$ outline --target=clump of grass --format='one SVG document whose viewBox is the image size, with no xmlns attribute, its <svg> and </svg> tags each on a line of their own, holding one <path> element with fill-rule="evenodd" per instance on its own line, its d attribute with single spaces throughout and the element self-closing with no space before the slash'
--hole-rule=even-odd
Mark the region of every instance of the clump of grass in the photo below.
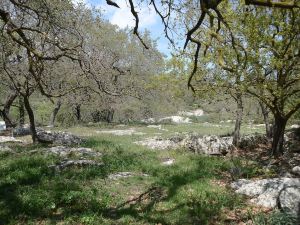
<svg viewBox="0 0 300 225">
<path fill-rule="evenodd" d="M 300 222 L 295 215 L 285 212 L 278 211 L 274 211 L 270 214 L 267 214 L 261 213 L 254 215 L 250 213 L 249 212 L 249 216 L 252 222 L 252 224 L 257 225 L 296 225 Z"/>
</svg>

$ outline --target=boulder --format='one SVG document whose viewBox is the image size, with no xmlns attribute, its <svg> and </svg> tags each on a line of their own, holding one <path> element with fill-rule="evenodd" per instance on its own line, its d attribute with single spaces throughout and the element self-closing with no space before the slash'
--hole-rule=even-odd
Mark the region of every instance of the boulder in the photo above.
<svg viewBox="0 0 300 225">
<path fill-rule="evenodd" d="M 67 159 L 60 162 L 55 165 L 52 165 L 48 167 L 50 168 L 54 168 L 58 170 L 61 170 L 66 168 L 75 166 L 79 167 L 90 166 L 102 166 L 103 164 L 104 163 L 100 163 L 93 160 L 79 159 L 81 160 L 71 160 Z"/>
<path fill-rule="evenodd" d="M 281 190 L 280 194 L 279 195 L 279 201 L 280 205 L 279 206 L 281 209 L 299 216 L 300 218 L 300 186 L 288 186 Z"/>
<path fill-rule="evenodd" d="M 232 183 L 231 186 L 237 193 L 246 195 L 252 197 L 251 202 L 258 205 L 270 208 L 274 208 L 278 207 L 284 210 L 294 213 L 298 213 L 300 209 L 300 178 L 274 178 L 272 179 L 264 179 L 255 181 L 242 179 Z"/>
<path fill-rule="evenodd" d="M 0 145 L 0 153 L 5 153 L 3 154 L 10 153 L 15 153 L 15 151 L 7 146 Z"/>
<path fill-rule="evenodd" d="M 191 135 L 191 136 L 186 137 L 181 143 L 182 146 L 196 153 L 202 154 L 215 155 L 224 155 L 231 151 L 234 147 L 232 143 L 232 137 L 219 137 L 215 135 L 208 136 L 206 135 L 202 137 L 200 136 L 195 135 Z"/>
<path fill-rule="evenodd" d="M 296 175 L 300 176 L 300 166 L 296 166 L 292 168 L 292 173 Z"/>
<path fill-rule="evenodd" d="M 121 178 L 126 178 L 136 176 L 143 176 L 147 177 L 150 175 L 142 173 L 126 172 L 117 172 L 119 173 L 111 174 L 107 177 L 112 180 L 117 180 Z"/>
<path fill-rule="evenodd" d="M 0 131 L 5 130 L 6 129 L 6 125 L 4 121 L 0 121 Z"/>
<path fill-rule="evenodd" d="M 65 132 L 57 132 L 45 131 L 41 129 L 37 129 L 37 135 L 39 139 L 43 142 L 55 144 L 60 145 L 78 145 L 84 141 L 80 138 L 72 134 Z"/>
<path fill-rule="evenodd" d="M 0 143 L 11 142 L 15 142 L 22 143 L 22 141 L 17 139 L 13 137 L 7 136 L 0 136 Z"/>
<path fill-rule="evenodd" d="M 162 150 L 171 149 L 175 149 L 179 147 L 180 146 L 179 144 L 167 139 L 157 138 L 159 137 L 155 137 L 151 138 L 148 138 L 142 141 L 133 142 L 136 144 L 148 147 L 149 148 L 154 150 L 155 149 Z"/>
<path fill-rule="evenodd" d="M 31 135 L 31 131 L 30 127 L 19 127 L 14 129 L 13 128 L 12 134 L 13 132 L 13 136 L 18 137 L 18 136 L 22 136 Z"/>
<path fill-rule="evenodd" d="M 249 134 L 251 135 L 246 135 L 241 137 L 239 144 L 239 147 L 243 149 L 252 149 L 256 147 L 260 144 L 266 144 L 268 143 L 268 139 L 265 135 L 259 134 Z"/>
<path fill-rule="evenodd" d="M 48 153 L 57 155 L 61 157 L 78 156 L 85 157 L 83 156 L 94 157 L 98 157 L 102 155 L 100 152 L 97 152 L 93 150 L 90 148 L 81 148 L 83 147 L 77 148 L 72 148 L 64 146 L 56 146 L 45 150 Z"/>
<path fill-rule="evenodd" d="M 160 123 L 173 123 L 178 124 L 191 123 L 191 119 L 180 116 L 172 116 L 168 117 L 162 118 L 157 121 Z"/>
</svg>

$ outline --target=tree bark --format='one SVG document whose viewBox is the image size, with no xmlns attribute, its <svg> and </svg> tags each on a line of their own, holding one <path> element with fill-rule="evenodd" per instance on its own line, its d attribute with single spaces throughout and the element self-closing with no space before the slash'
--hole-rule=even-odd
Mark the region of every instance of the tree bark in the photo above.
<svg viewBox="0 0 300 225">
<path fill-rule="evenodd" d="M 10 95 L 9 96 L 6 101 L 4 105 L 3 110 L 0 110 L 0 114 L 4 121 L 6 126 L 6 128 L 11 128 L 16 126 L 15 122 L 14 124 L 13 122 L 9 115 L 10 109 L 13 103 L 17 96 L 17 95 L 18 94 L 14 93 Z"/>
<path fill-rule="evenodd" d="M 19 96 L 19 127 L 24 127 L 25 121 L 25 112 L 24 105 L 24 101 L 22 96 Z"/>
<path fill-rule="evenodd" d="M 50 127 L 54 127 L 55 121 L 57 115 L 59 110 L 60 110 L 61 104 L 61 100 L 59 99 L 56 103 L 55 107 L 52 112 L 50 117 L 49 126 Z"/>
<path fill-rule="evenodd" d="M 75 108 L 75 114 L 77 121 L 81 121 L 81 105 L 76 105 Z"/>
<path fill-rule="evenodd" d="M 113 121 L 114 113 L 114 109 L 109 109 L 108 113 L 107 122 L 110 123 Z"/>
<path fill-rule="evenodd" d="M 36 129 L 35 124 L 34 112 L 33 111 L 30 105 L 29 99 L 28 96 L 24 95 L 23 98 L 24 101 L 24 105 L 26 109 L 29 119 L 30 124 L 30 128 L 32 137 L 33 144 L 34 143 L 38 142 L 38 138 Z"/>
<path fill-rule="evenodd" d="M 259 102 L 262 112 L 265 125 L 266 133 L 267 138 L 271 138 L 272 137 L 272 133 L 271 126 L 269 120 L 269 113 L 267 108 L 263 102 L 259 101 Z"/>
<path fill-rule="evenodd" d="M 272 150 L 272 154 L 276 157 L 277 157 L 283 154 L 284 134 L 285 129 L 287 121 L 287 119 L 279 115 L 274 115 L 275 123 L 273 129 L 273 133 Z"/>
<path fill-rule="evenodd" d="M 236 114 L 235 127 L 233 135 L 233 145 L 237 147 L 238 147 L 240 139 L 240 130 L 242 121 L 243 113 L 243 108 L 242 95 L 240 94 L 239 93 L 236 97 L 237 109 Z"/>
</svg>

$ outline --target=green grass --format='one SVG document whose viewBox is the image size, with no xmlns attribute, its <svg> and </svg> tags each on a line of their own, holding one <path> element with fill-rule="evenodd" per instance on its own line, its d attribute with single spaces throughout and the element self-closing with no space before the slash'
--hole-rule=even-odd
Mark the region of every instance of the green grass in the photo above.
<svg viewBox="0 0 300 225">
<path fill-rule="evenodd" d="M 233 210 L 244 206 L 243 199 L 225 187 L 216 185 L 213 181 L 224 179 L 224 176 L 233 165 L 231 160 L 220 157 L 213 157 L 197 155 L 183 150 L 155 151 L 133 144 L 133 142 L 154 135 L 158 130 L 137 125 L 137 131 L 148 133 L 143 136 L 134 135 L 126 136 L 101 135 L 96 133 L 97 127 L 75 127 L 68 130 L 74 133 L 90 136 L 83 146 L 92 148 L 102 153 L 101 157 L 94 159 L 105 164 L 105 166 L 80 168 L 72 168 L 59 171 L 47 167 L 61 160 L 57 157 L 43 154 L 43 145 L 31 145 L 26 147 L 10 146 L 16 150 L 16 154 L 8 154 L 0 158 L 0 224 L 105 224 L 185 224 L 225 224 L 226 215 L 223 210 Z M 244 165 L 243 161 L 237 160 L 234 164 L 238 163 L 245 171 L 244 176 L 249 177 L 256 175 L 258 166 L 251 164 Z M 108 179 L 108 175 L 123 171 L 135 172 L 137 176 L 115 180 Z M 174 158 L 176 163 L 168 167 L 161 164 L 162 159 L 167 157 Z M 177 128 L 173 125 L 167 125 L 163 128 L 169 129 L 163 134 L 167 137 Z M 183 132 L 189 126 L 180 124 L 177 129 Z M 188 133 L 200 126 L 189 127 Z M 141 200 L 129 201 L 142 195 Z M 220 130 L 215 132 L 223 133 L 228 131 Z M 138 174 L 148 174 L 148 176 L 142 176 Z M 114 129 L 127 129 L 122 127 Z M 37 150 L 34 154 L 31 150 Z"/>
</svg>

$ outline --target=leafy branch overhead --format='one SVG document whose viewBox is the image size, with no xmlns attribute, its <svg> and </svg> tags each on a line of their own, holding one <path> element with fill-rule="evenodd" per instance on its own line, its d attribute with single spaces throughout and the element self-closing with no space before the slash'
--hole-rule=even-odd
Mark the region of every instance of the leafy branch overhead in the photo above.
<svg viewBox="0 0 300 225">
<path fill-rule="evenodd" d="M 178 13 L 184 15 L 189 9 L 187 8 L 192 8 L 195 12 L 193 16 L 188 19 L 192 21 L 194 17 L 198 18 L 193 26 L 188 26 L 187 24 L 191 21 L 184 21 L 186 26 L 186 38 L 183 49 L 185 51 L 190 41 L 195 44 L 193 69 L 188 80 L 188 87 L 195 91 L 191 83 L 193 78 L 197 71 L 198 67 L 199 53 L 202 45 L 205 44 L 204 55 L 205 55 L 211 44 L 212 39 L 220 39 L 219 34 L 222 24 L 231 34 L 233 48 L 235 47 L 234 36 L 232 33 L 229 25 L 218 7 L 222 3 L 228 3 L 228 1 L 222 0 L 210 0 L 190 1 L 192 2 L 168 0 L 166 1 L 156 0 L 150 0 L 146 3 L 153 6 L 155 13 L 159 16 L 164 27 L 164 31 L 165 37 L 170 41 L 171 45 L 175 47 L 174 39 L 171 34 L 174 30 L 174 27 L 171 27 L 172 13 Z M 245 0 L 245 5 L 250 5 L 286 9 L 295 9 L 300 7 L 298 0 L 279 1 L 275 0 Z M 128 0 L 131 12 L 135 19 L 135 25 L 132 32 L 137 36 L 146 49 L 150 48 L 142 39 L 138 31 L 140 18 L 137 9 L 138 7 L 134 5 L 133 0 Z M 206 17 L 208 17 L 211 31 L 211 40 L 207 43 L 203 43 L 197 37 L 204 22 Z M 116 3 L 110 0 L 107 0 L 107 4 L 115 7 L 120 8 Z M 214 32 L 213 30 L 214 26 L 214 20 L 217 20 L 217 26 Z M 199 16 L 197 16 L 197 12 L 201 12 Z"/>
</svg>

